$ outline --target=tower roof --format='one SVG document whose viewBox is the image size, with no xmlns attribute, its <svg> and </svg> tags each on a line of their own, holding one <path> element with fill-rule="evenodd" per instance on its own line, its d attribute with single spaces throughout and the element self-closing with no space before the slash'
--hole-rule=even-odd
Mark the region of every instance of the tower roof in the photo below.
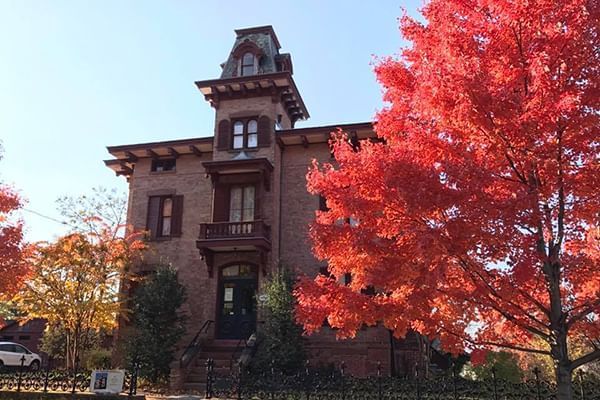
<svg viewBox="0 0 600 400">
<path fill-rule="evenodd" d="M 235 42 L 226 62 L 222 64 L 223 71 L 220 77 L 216 79 L 197 81 L 196 85 L 213 106 L 218 107 L 221 100 L 262 96 L 272 96 L 274 102 L 281 102 L 292 123 L 300 119 L 307 119 L 309 114 L 292 77 L 293 72 L 291 56 L 287 53 L 279 53 L 281 45 L 271 25 L 252 27 L 235 30 L 236 36 Z"/>
<path fill-rule="evenodd" d="M 270 25 L 264 25 L 266 26 L 253 27 L 238 29 L 234 30 L 238 38 L 252 34 L 260 33 L 270 35 L 278 51 L 281 47 L 281 46 L 272 26 Z"/>
</svg>

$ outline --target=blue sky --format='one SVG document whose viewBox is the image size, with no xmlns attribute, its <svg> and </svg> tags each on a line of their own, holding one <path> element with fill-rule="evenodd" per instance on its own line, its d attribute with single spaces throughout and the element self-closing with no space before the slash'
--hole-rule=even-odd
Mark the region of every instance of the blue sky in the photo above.
<svg viewBox="0 0 600 400">
<path fill-rule="evenodd" d="M 55 201 L 59 196 L 89 193 L 94 186 L 127 190 L 125 179 L 114 175 L 101 161 L 110 158 L 104 146 L 212 135 L 214 113 L 192 83 L 196 80 L 217 78 L 234 41 L 234 28 L 273 24 L 284 51 L 292 53 L 295 80 L 312 117 L 296 127 L 368 121 L 381 106 L 381 91 L 372 72 L 373 56 L 395 55 L 402 45 L 397 22 L 403 8 L 415 17 L 421 1 L 236 1 L 183 1 L 0 0 L 0 140 L 4 148 L 4 156 L 0 163 L 0 180 L 15 186 L 27 201 L 26 208 L 58 219 Z M 48 240 L 64 232 L 64 226 L 24 211 L 28 240 Z"/>
</svg>

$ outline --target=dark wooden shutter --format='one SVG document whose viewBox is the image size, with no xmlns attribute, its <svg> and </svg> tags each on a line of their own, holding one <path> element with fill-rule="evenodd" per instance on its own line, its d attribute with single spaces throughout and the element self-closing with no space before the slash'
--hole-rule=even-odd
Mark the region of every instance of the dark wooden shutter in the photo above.
<svg viewBox="0 0 600 400">
<path fill-rule="evenodd" d="M 267 116 L 261 116 L 258 120 L 258 147 L 266 147 L 270 146 L 271 140 L 271 135 L 273 131 L 273 125 L 271 119 Z"/>
<path fill-rule="evenodd" d="M 224 222 L 229 221 L 229 185 L 220 184 L 216 182 L 215 187 L 213 203 L 213 222 Z"/>
<path fill-rule="evenodd" d="M 230 139 L 232 134 L 230 126 L 230 120 L 221 120 L 218 125 L 217 134 L 217 150 L 228 150 L 230 147 Z"/>
<path fill-rule="evenodd" d="M 148 204 L 147 223 L 146 228 L 150 233 L 150 238 L 156 238 L 158 233 L 159 220 L 160 214 L 161 198 L 158 196 L 150 196 L 149 199 Z"/>
<path fill-rule="evenodd" d="M 327 202 L 325 197 L 321 195 L 319 195 L 319 210 L 322 211 L 329 211 L 329 209 L 327 205 Z"/>
<path fill-rule="evenodd" d="M 182 232 L 182 227 L 183 205 L 183 195 L 176 195 L 178 196 L 173 196 L 172 200 L 173 202 L 171 228 L 171 236 L 177 237 L 181 236 Z"/>
</svg>

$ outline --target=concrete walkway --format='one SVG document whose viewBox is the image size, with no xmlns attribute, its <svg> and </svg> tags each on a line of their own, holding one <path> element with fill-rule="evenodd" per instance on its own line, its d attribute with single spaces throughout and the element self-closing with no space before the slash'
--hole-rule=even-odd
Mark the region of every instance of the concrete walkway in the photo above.
<svg viewBox="0 0 600 400">
<path fill-rule="evenodd" d="M 205 397 L 204 396 L 196 395 L 188 395 L 182 394 L 184 395 L 171 395 L 167 396 L 157 395 L 146 395 L 146 400 L 196 400 L 205 399 Z"/>
</svg>

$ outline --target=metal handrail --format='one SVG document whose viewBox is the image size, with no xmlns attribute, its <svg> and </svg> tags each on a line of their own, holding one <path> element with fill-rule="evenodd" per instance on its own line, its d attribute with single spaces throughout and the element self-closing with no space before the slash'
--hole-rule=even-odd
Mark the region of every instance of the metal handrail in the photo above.
<svg viewBox="0 0 600 400">
<path fill-rule="evenodd" d="M 206 320 L 184 351 L 180 359 L 180 366 L 183 368 L 187 367 L 192 360 L 193 360 L 200 350 L 200 336 L 208 331 L 208 329 L 213 322 L 215 321 L 211 320 Z"/>
<path fill-rule="evenodd" d="M 244 352 L 249 352 L 249 359 L 253 356 L 256 349 L 258 338 L 255 330 L 246 338 L 241 338 L 238 342 L 235 349 L 232 354 L 230 361 L 230 370 L 233 370 L 233 365 L 239 350 L 240 352 L 237 362 L 238 365 L 242 362 L 242 358 L 244 358 Z M 258 324 L 264 324 L 265 321 L 257 321 Z M 243 342 L 243 348 L 241 347 Z"/>
<path fill-rule="evenodd" d="M 232 353 L 230 361 L 230 370 L 234 369 L 233 368 L 235 358 L 236 360 L 236 355 L 237 355 L 239 351 L 240 353 L 248 346 L 248 342 L 253 335 L 255 335 L 255 332 L 253 332 L 246 338 L 240 338 L 233 352 Z M 243 349 L 242 346 L 242 342 L 243 344 Z"/>
</svg>

